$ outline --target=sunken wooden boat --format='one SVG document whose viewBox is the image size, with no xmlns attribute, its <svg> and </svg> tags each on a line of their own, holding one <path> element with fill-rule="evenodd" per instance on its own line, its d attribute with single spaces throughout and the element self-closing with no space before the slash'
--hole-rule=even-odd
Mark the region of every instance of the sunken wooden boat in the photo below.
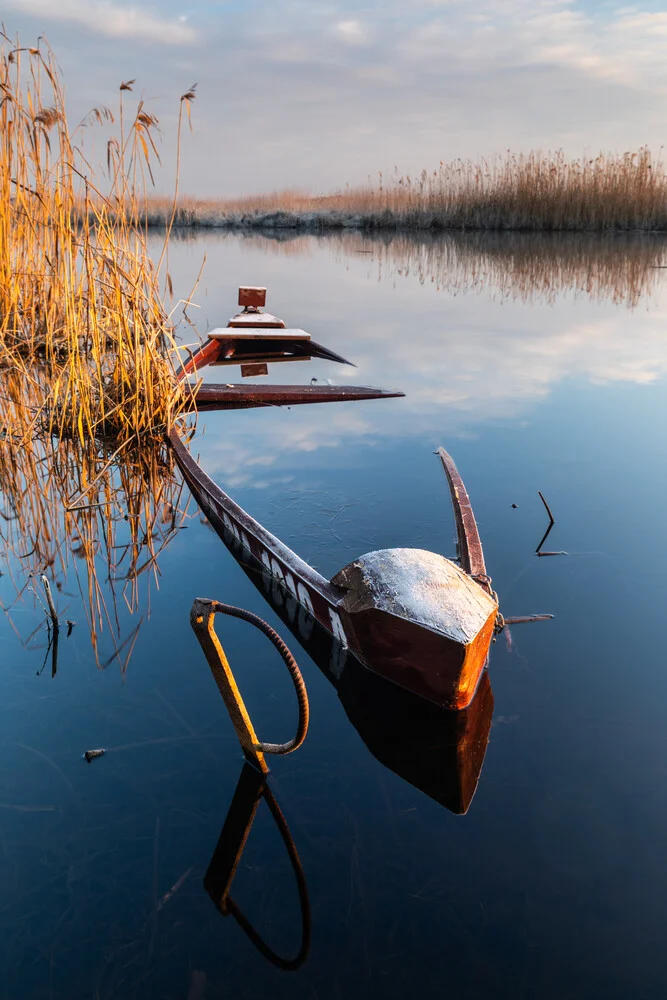
<svg viewBox="0 0 667 1000">
<path fill-rule="evenodd" d="M 370 552 L 351 562 L 328 581 L 245 511 L 201 469 L 175 429 L 169 434 L 175 457 L 198 504 L 222 540 L 233 551 L 242 548 L 244 560 L 252 560 L 344 647 L 348 647 L 365 666 L 410 692 L 449 709 L 463 709 L 471 703 L 485 667 L 490 645 L 498 619 L 498 604 L 486 572 L 481 543 L 468 495 L 451 457 L 441 448 L 439 453 L 450 485 L 458 535 L 458 564 L 438 554 L 415 548 L 397 548 Z M 264 289 L 242 289 L 238 300 L 245 310 L 233 319 L 226 335 L 218 331 L 181 368 L 181 380 L 221 358 L 228 362 L 235 354 L 240 333 L 251 331 L 247 344 L 258 340 L 257 330 L 285 331 L 274 316 L 265 324 L 259 319 L 265 296 Z M 271 342 L 261 347 L 267 353 L 239 363 L 251 365 L 250 375 L 273 360 Z M 282 339 L 275 351 L 284 361 L 286 340 Z M 303 338 L 303 350 L 312 352 L 312 341 Z"/>
<path fill-rule="evenodd" d="M 249 559 L 239 541 L 229 543 L 230 550 L 244 573 L 336 691 L 345 713 L 368 750 L 381 764 L 454 814 L 464 814 L 468 811 L 478 785 L 489 741 L 494 703 L 488 669 L 483 671 L 475 696 L 464 710 L 452 711 L 405 690 L 366 667 L 347 646 L 343 645 L 281 586 L 266 568 Z"/>
</svg>

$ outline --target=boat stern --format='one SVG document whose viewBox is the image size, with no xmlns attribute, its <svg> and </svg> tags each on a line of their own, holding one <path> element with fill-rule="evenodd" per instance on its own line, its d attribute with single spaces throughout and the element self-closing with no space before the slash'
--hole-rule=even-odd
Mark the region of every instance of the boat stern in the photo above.
<svg viewBox="0 0 667 1000">
<path fill-rule="evenodd" d="M 497 616 L 497 602 L 474 579 L 445 557 L 425 550 L 403 548 L 374 551 L 345 566 L 331 581 L 346 591 L 340 605 L 340 617 L 349 644 L 368 667 L 404 688 L 443 707 L 460 710 L 470 704 L 485 666 Z"/>
</svg>

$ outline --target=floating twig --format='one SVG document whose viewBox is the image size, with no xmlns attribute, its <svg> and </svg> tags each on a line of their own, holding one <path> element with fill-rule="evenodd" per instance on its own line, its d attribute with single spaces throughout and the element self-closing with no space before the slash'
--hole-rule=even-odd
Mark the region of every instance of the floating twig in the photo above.
<svg viewBox="0 0 667 1000">
<path fill-rule="evenodd" d="M 555 523 L 555 520 L 551 510 L 544 496 L 540 490 L 538 490 L 538 494 L 543 503 L 549 518 L 549 524 L 545 533 L 539 543 L 536 549 L 536 553 L 538 556 L 543 555 L 566 554 L 568 553 L 542 552 L 541 550 L 543 545 L 550 533 Z"/>
<path fill-rule="evenodd" d="M 556 522 L 549 506 L 542 492 L 538 490 L 538 494 L 540 497 L 544 505 L 550 520 L 550 524 L 552 525 Z"/>
<path fill-rule="evenodd" d="M 159 912 L 173 896 L 182 886 L 189 876 L 193 869 L 192 865 L 190 868 L 185 871 L 168 892 L 165 893 L 158 902 L 156 908 Z"/>
<path fill-rule="evenodd" d="M 57 811 L 57 807 L 49 805 L 43 806 L 32 806 L 9 803 L 4 803 L 0 802 L 0 809 L 26 813 L 34 813 L 53 812 Z"/>
<path fill-rule="evenodd" d="M 550 614 L 536 614 L 538 615 L 521 616 L 507 617 L 503 619 L 503 626 L 534 622 L 550 620 L 554 618 L 554 615 Z"/>
</svg>

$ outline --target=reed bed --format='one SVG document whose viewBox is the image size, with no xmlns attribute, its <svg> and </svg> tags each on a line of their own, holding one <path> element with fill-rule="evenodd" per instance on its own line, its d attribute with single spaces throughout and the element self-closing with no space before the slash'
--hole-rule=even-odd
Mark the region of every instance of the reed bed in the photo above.
<svg viewBox="0 0 667 1000">
<path fill-rule="evenodd" d="M 460 160 L 442 164 L 433 172 L 423 171 L 417 178 L 395 176 L 387 182 L 380 174 L 376 182 L 322 196 L 294 190 L 236 199 L 216 200 L 187 197 L 179 199 L 174 220 L 175 225 L 240 228 L 408 230 L 492 230 L 570 232 L 667 231 L 667 173 L 663 164 L 646 147 L 620 155 L 601 154 L 596 158 L 568 159 L 562 151 L 518 155 L 512 154 L 479 163 Z M 166 199 L 149 198 L 142 208 L 150 224 L 163 225 L 170 217 L 172 206 Z"/>
<path fill-rule="evenodd" d="M 167 243 L 157 266 L 149 256 L 141 210 L 156 148 L 157 120 L 140 101 L 130 115 L 126 106 L 133 81 L 121 83 L 118 111 L 97 107 L 73 130 L 68 124 L 63 89 L 53 53 L 43 45 L 26 50 L 3 35 L 4 47 L 0 51 L 0 542 L 15 556 L 17 597 L 23 595 L 37 573 L 64 574 L 73 560 L 97 658 L 99 634 L 106 623 L 119 643 L 119 600 L 132 612 L 138 605 L 137 581 L 147 569 L 157 576 L 157 554 L 181 525 L 180 491 L 165 442 L 165 433 L 191 404 L 189 393 L 176 382 L 175 367 L 178 362 L 175 327 L 160 294 L 160 265 L 166 258 Z M 86 133 L 100 126 L 107 128 L 105 190 L 85 150 Z M 195 93 L 190 91 L 182 97 L 179 130 Z"/>
<path fill-rule="evenodd" d="M 104 435 L 120 440 L 162 433 L 185 403 L 176 381 L 172 361 L 176 348 L 173 328 L 162 303 L 157 272 L 147 250 L 137 205 L 144 199 L 146 173 L 151 171 L 150 156 L 156 153 L 154 135 L 158 122 L 140 103 L 130 123 L 126 125 L 122 100 L 131 83 L 121 85 L 119 117 L 121 131 L 107 140 L 108 191 L 104 195 L 96 183 L 82 143 L 87 128 L 115 120 L 109 108 L 95 108 L 73 133 L 68 126 L 63 91 L 53 55 L 48 49 L 14 47 L 0 52 L 0 348 L 3 367 L 16 364 L 28 379 L 28 364 L 36 358 L 46 361 L 51 375 L 44 402 L 54 434 L 76 436 L 83 442 Z"/>
</svg>

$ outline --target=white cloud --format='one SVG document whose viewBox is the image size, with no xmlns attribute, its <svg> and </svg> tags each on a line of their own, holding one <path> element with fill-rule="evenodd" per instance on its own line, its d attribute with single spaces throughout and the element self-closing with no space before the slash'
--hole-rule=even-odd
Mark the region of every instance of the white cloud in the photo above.
<svg viewBox="0 0 667 1000">
<path fill-rule="evenodd" d="M 5 0 L 5 6 L 25 15 L 50 21 L 75 23 L 95 32 L 114 38 L 140 39 L 163 44 L 191 44 L 198 38 L 195 30 L 181 17 L 176 20 L 167 20 L 143 7 L 122 5 L 106 0 Z"/>
<path fill-rule="evenodd" d="M 334 32 L 340 40 L 350 45 L 362 45 L 367 43 L 368 39 L 368 32 L 364 25 L 360 22 L 356 20 L 345 20 L 337 23 L 334 27 Z"/>
</svg>

